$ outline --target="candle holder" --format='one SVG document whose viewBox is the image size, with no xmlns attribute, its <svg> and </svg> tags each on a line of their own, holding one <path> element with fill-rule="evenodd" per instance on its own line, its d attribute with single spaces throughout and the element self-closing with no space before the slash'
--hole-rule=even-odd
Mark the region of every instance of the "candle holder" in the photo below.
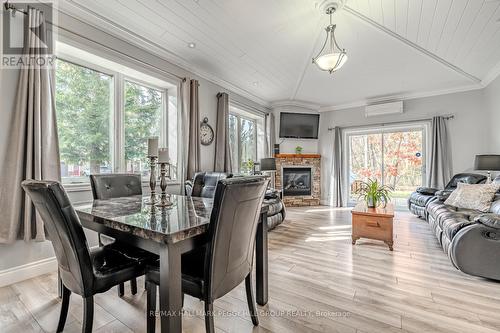
<svg viewBox="0 0 500 333">
<path fill-rule="evenodd" d="M 150 162 L 150 179 L 149 183 L 150 187 L 150 199 L 145 203 L 150 205 L 154 205 L 158 202 L 156 194 L 156 169 L 157 159 L 159 159 L 155 156 L 149 156 Z"/>
<path fill-rule="evenodd" d="M 173 205 L 173 204 L 170 200 L 170 195 L 166 194 L 167 180 L 170 179 L 170 163 L 165 163 L 162 162 L 158 163 L 160 166 L 160 187 L 162 191 L 160 197 L 160 201 L 156 203 L 156 206 L 161 207 L 168 207 Z M 167 173 L 167 168 L 168 170 L 168 176 Z"/>
</svg>

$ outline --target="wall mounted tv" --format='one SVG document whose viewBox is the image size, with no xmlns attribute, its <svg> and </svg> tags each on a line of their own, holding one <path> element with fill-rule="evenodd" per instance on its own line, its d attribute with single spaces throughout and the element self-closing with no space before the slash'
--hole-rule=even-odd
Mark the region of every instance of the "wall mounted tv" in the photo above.
<svg viewBox="0 0 500 333">
<path fill-rule="evenodd" d="M 281 112 L 280 115 L 280 122 L 279 137 L 282 138 L 314 139 L 318 139 L 318 131 L 320 114 L 295 113 Z"/>
</svg>

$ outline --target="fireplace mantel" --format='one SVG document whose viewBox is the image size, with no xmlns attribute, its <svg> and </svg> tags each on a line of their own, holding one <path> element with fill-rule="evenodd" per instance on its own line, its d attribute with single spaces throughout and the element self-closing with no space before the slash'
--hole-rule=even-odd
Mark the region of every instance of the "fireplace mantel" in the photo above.
<svg viewBox="0 0 500 333">
<path fill-rule="evenodd" d="M 321 158 L 321 155 L 317 154 L 275 154 L 275 158 Z"/>
</svg>

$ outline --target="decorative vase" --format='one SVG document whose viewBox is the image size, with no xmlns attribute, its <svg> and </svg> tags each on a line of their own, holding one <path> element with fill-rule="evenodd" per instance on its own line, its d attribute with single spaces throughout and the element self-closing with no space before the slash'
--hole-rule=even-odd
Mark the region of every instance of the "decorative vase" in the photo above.
<svg viewBox="0 0 500 333">
<path fill-rule="evenodd" d="M 369 208 L 375 208 L 376 206 L 376 200 L 372 197 L 368 197 L 366 201 L 368 209 Z"/>
<path fill-rule="evenodd" d="M 295 149 L 296 154 L 300 154 L 298 155 L 302 154 L 302 152 L 303 148 L 299 146 L 298 145 Z"/>
</svg>

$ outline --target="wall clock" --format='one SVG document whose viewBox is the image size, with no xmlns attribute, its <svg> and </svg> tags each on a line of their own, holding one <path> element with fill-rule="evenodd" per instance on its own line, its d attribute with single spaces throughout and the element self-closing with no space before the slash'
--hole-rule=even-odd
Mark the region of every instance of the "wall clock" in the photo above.
<svg viewBox="0 0 500 333">
<path fill-rule="evenodd" d="M 209 118 L 205 117 L 200 125 L 200 139 L 202 144 L 206 146 L 210 145 L 213 142 L 214 138 L 214 131 L 212 127 L 208 124 L 208 119 Z"/>
</svg>

